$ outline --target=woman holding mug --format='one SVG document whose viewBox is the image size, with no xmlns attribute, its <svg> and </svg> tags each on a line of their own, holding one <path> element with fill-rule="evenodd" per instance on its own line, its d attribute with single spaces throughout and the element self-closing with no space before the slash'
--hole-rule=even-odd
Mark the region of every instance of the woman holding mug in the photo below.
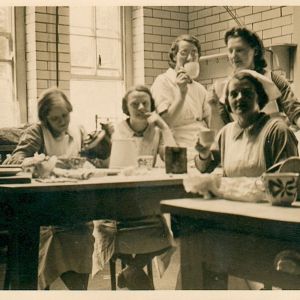
<svg viewBox="0 0 300 300">
<path fill-rule="evenodd" d="M 225 88 L 225 105 L 227 110 L 235 115 L 236 121 L 229 123 L 220 130 L 216 142 L 210 147 L 201 146 L 201 139 L 197 146 L 199 153 L 195 158 L 195 162 L 198 169 L 202 172 L 211 172 L 220 162 L 223 169 L 224 176 L 233 177 L 258 177 L 269 168 L 273 165 L 292 156 L 298 156 L 297 145 L 297 140 L 293 133 L 287 126 L 284 121 L 278 118 L 272 118 L 261 111 L 270 98 L 280 96 L 280 92 L 274 83 L 266 77 L 252 70 L 242 70 L 235 73 L 231 79 L 229 79 Z"/>
<path fill-rule="evenodd" d="M 155 101 L 156 111 L 159 113 L 169 126 L 173 133 L 176 143 L 181 147 L 187 147 L 193 150 L 195 145 L 199 131 L 208 128 L 210 123 L 210 108 L 207 101 L 207 97 L 205 88 L 195 80 L 199 75 L 199 61 L 201 48 L 198 39 L 188 34 L 184 34 L 177 37 L 171 46 L 169 53 L 169 64 L 170 68 L 164 73 L 159 75 L 152 84 L 151 91 Z"/>
</svg>

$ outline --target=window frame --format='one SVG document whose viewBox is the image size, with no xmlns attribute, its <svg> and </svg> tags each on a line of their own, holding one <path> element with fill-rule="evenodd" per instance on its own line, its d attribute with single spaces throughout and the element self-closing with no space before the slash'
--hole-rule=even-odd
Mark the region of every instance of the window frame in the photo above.
<svg viewBox="0 0 300 300">
<path fill-rule="evenodd" d="M 14 65 L 13 69 L 14 73 L 14 85 L 16 101 L 19 103 L 20 117 L 20 123 L 28 123 L 28 107 L 27 82 L 26 59 L 26 22 L 25 24 L 26 7 L 14 7 L 14 41 L 15 45 L 14 50 Z"/>
</svg>

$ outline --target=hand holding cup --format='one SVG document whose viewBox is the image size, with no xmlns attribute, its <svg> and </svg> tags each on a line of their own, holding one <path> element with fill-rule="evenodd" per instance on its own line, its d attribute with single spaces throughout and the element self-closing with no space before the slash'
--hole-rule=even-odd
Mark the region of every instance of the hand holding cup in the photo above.
<svg viewBox="0 0 300 300">
<path fill-rule="evenodd" d="M 199 153 L 202 158 L 204 158 L 208 157 L 210 152 L 210 148 L 214 141 L 215 135 L 214 131 L 212 130 L 207 129 L 205 130 L 201 130 L 198 135 L 198 140 L 195 148 Z"/>
</svg>

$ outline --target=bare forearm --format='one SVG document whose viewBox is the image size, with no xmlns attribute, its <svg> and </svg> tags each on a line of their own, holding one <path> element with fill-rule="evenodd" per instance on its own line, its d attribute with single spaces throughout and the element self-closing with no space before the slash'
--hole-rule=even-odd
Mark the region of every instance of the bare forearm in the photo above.
<svg viewBox="0 0 300 300">
<path fill-rule="evenodd" d="M 175 123 L 176 123 L 177 118 L 179 117 L 182 112 L 182 111 L 184 104 L 185 96 L 178 96 L 174 101 L 169 107 L 167 111 L 160 115 L 162 116 L 162 117 L 169 126 L 171 126 Z"/>
</svg>

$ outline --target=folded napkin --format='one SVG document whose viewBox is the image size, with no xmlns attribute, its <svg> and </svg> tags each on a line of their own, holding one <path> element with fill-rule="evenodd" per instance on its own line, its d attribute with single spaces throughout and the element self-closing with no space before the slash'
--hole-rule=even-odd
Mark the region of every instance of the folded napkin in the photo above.
<svg viewBox="0 0 300 300">
<path fill-rule="evenodd" d="M 72 169 L 68 169 L 54 168 L 53 172 L 51 173 L 57 177 L 61 177 L 77 179 L 81 180 L 86 179 L 88 179 L 92 177 L 101 177 L 106 176 L 107 172 L 106 173 L 105 169 L 98 169 L 94 168 L 92 169 L 86 168 Z"/>
</svg>

